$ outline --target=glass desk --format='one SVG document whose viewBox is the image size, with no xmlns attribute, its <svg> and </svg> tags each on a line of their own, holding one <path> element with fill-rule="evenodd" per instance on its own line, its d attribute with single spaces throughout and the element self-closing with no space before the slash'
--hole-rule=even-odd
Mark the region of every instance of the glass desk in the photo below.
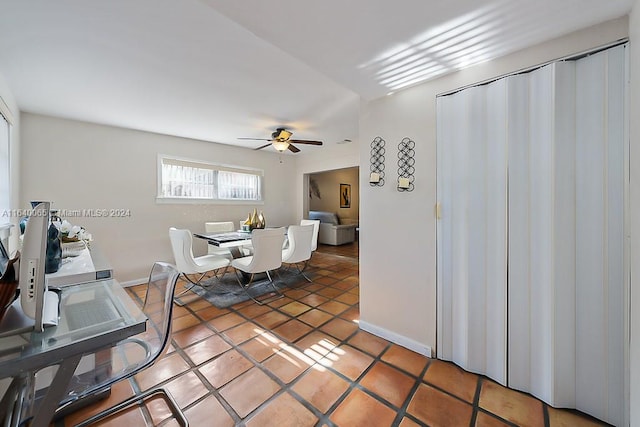
<svg viewBox="0 0 640 427">
<path fill-rule="evenodd" d="M 109 279 L 64 287 L 60 294 L 60 317 L 58 326 L 46 327 L 43 332 L 31 331 L 9 334 L 34 322 L 22 314 L 19 299 L 8 309 L 0 325 L 0 378 L 14 378 L 0 403 L 0 420 L 5 420 L 5 425 L 15 425 L 32 416 L 31 427 L 48 426 L 58 405 L 63 398 L 71 378 L 83 354 L 94 353 L 130 336 L 146 331 L 146 317 L 117 281 Z M 56 373 L 43 398 L 38 403 L 37 408 L 33 408 L 35 373 L 39 370 L 51 365 L 59 365 Z"/>
</svg>

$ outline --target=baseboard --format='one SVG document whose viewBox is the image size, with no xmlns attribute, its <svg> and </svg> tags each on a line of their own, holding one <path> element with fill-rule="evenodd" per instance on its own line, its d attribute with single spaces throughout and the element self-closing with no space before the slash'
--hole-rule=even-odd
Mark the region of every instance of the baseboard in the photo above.
<svg viewBox="0 0 640 427">
<path fill-rule="evenodd" d="M 119 282 L 122 287 L 129 287 L 147 283 L 148 279 L 149 278 L 139 278 L 141 279 L 136 279 L 125 282 Z"/>
<path fill-rule="evenodd" d="M 428 357 L 432 357 L 432 350 L 430 346 L 427 346 L 414 340 L 372 324 L 365 321 L 360 320 L 359 325 L 360 329 L 373 334 L 420 354 Z"/>
</svg>

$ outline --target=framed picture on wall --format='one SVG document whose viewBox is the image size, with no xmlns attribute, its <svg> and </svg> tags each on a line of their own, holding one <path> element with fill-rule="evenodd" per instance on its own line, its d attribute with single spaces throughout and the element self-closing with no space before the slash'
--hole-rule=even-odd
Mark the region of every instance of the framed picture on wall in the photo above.
<svg viewBox="0 0 640 427">
<path fill-rule="evenodd" d="M 349 184 L 340 184 L 340 208 L 350 208 L 351 200 L 351 185 Z"/>
</svg>

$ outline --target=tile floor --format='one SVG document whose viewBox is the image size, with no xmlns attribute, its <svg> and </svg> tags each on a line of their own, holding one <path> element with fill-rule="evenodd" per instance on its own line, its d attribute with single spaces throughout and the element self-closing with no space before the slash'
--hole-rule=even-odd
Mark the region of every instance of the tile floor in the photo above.
<svg viewBox="0 0 640 427">
<path fill-rule="evenodd" d="M 186 305 L 175 309 L 172 344 L 167 353 L 157 364 L 132 380 L 117 385 L 108 400 L 71 415 L 56 425 L 70 425 L 97 411 L 100 407 L 122 399 L 134 390 L 144 390 L 160 383 L 166 385 L 184 411 L 192 426 L 243 426 L 252 427 L 275 426 L 381 426 L 580 426 L 601 425 L 596 421 L 574 411 L 556 410 L 528 395 L 507 389 L 486 378 L 466 372 L 452 364 L 425 357 L 358 329 L 358 243 L 337 248 L 322 246 L 314 256 L 308 272 L 314 283 L 301 280 L 297 286 L 285 292 L 286 297 L 266 306 L 245 302 L 227 309 L 219 309 L 196 296 Z M 101 424 L 114 426 L 177 425 L 161 400 L 153 400 Z M 128 288 L 134 297 L 140 293 L 140 287 Z"/>
</svg>

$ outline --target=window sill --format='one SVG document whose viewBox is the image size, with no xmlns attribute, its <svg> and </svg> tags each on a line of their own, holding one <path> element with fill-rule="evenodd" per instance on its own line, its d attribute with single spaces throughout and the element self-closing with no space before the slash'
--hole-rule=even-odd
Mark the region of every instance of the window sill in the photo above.
<svg viewBox="0 0 640 427">
<path fill-rule="evenodd" d="M 213 199 L 189 198 L 156 197 L 156 204 L 189 204 L 212 205 L 264 205 L 264 200 L 235 200 Z"/>
</svg>

